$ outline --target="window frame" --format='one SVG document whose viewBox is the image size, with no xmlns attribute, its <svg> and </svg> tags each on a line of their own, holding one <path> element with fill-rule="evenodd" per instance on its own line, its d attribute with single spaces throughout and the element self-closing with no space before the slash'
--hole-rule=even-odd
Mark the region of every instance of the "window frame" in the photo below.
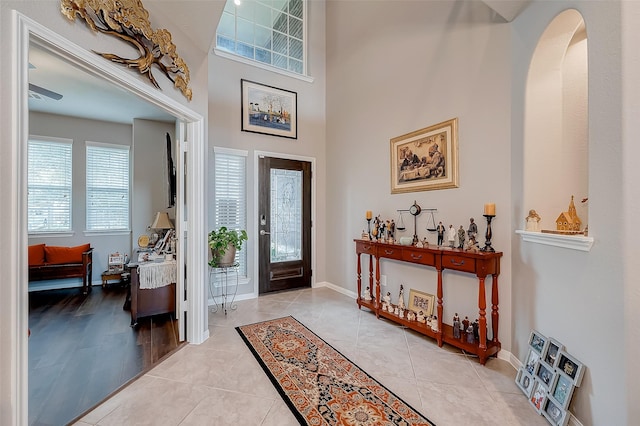
<svg viewBox="0 0 640 426">
<path fill-rule="evenodd" d="M 127 145 L 90 141 L 85 141 L 85 231 L 85 235 L 103 235 L 108 234 L 112 235 L 127 234 L 131 233 L 131 213 L 132 175 L 131 170 L 132 164 L 131 151 L 131 147 Z M 89 227 L 89 216 L 91 209 L 89 205 L 90 199 L 90 191 L 94 187 L 90 185 L 89 178 L 90 167 L 89 156 L 90 148 L 102 148 L 123 151 L 127 151 L 127 196 L 126 227 L 106 229 L 93 229 Z"/>
<path fill-rule="evenodd" d="M 303 73 L 298 73 L 272 65 L 261 61 L 243 56 L 234 52 L 218 46 L 218 27 L 223 17 L 229 2 L 234 7 L 234 13 L 238 8 L 232 0 L 228 0 L 217 24 L 214 35 L 215 39 L 215 44 L 213 49 L 213 53 L 218 56 L 274 72 L 294 78 L 309 82 L 314 82 L 313 78 L 309 76 L 308 61 L 308 1 L 306 0 L 301 0 L 303 5 L 302 22 L 303 27 L 302 32 L 303 36 L 302 43 L 303 52 L 302 59 Z M 238 43 L 237 34 L 237 27 L 238 13 L 233 14 L 234 20 L 234 42 Z M 255 25 L 258 24 L 254 18 L 251 22 Z M 271 30 L 280 32 L 271 25 Z M 272 53 L 274 49 L 269 49 Z M 252 47 L 256 47 L 253 43 Z"/>
<path fill-rule="evenodd" d="M 73 220 L 73 171 L 74 156 L 73 151 L 73 139 L 36 135 L 29 135 L 27 146 L 27 212 L 30 210 L 29 191 L 30 186 L 29 182 L 30 144 L 33 142 L 41 142 L 53 144 L 65 145 L 70 148 L 69 169 L 69 183 L 68 192 L 69 196 L 68 219 L 69 225 L 67 229 L 51 230 L 34 230 L 30 229 L 29 214 L 27 213 L 27 232 L 28 236 L 70 236 L 74 235 Z"/>
</svg>

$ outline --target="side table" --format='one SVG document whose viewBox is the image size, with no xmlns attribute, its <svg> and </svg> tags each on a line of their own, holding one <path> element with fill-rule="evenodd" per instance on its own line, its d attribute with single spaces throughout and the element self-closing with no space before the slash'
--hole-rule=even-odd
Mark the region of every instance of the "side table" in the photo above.
<svg viewBox="0 0 640 426">
<path fill-rule="evenodd" d="M 120 272 L 108 271 L 104 271 L 101 276 L 102 278 L 102 286 L 105 287 L 108 283 L 108 281 L 113 280 L 118 280 L 119 282 L 122 281 L 122 271 Z"/>
<path fill-rule="evenodd" d="M 219 308 L 224 310 L 225 315 L 227 315 L 227 308 L 233 310 L 237 309 L 237 304 L 234 303 L 237 291 L 238 284 L 239 262 L 228 266 L 211 267 L 209 279 L 209 288 L 211 296 L 214 302 L 214 306 L 210 312 L 217 312 Z M 228 275 L 231 274 L 231 283 Z"/>
</svg>

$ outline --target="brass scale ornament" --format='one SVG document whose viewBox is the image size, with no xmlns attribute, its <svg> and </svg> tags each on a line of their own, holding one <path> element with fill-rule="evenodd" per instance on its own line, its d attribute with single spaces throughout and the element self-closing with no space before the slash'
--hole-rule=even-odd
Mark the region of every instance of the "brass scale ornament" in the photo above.
<svg viewBox="0 0 640 426">
<path fill-rule="evenodd" d="M 140 0 L 61 0 L 61 11 L 69 20 L 74 21 L 77 16 L 83 18 L 88 26 L 94 31 L 117 37 L 133 45 L 141 55 L 135 59 L 123 58 L 114 54 L 94 52 L 111 61 L 122 64 L 130 68 L 137 68 L 141 74 L 145 74 L 156 88 L 161 89 L 151 72 L 154 64 L 168 77 L 190 102 L 192 98 L 192 90 L 188 87 L 190 79 L 189 70 L 184 60 L 177 55 L 176 48 L 169 31 L 165 29 L 153 30 L 149 21 L 149 14 Z"/>
</svg>

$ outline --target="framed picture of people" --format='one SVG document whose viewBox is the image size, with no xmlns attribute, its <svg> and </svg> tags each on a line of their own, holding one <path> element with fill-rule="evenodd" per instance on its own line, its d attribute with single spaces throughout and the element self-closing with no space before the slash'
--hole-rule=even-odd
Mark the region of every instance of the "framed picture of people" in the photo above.
<svg viewBox="0 0 640 426">
<path fill-rule="evenodd" d="M 457 117 L 443 122 L 396 137 L 390 140 L 391 176 L 391 193 L 399 193 L 454 188 L 458 187 L 458 152 L 457 129 Z"/>
</svg>

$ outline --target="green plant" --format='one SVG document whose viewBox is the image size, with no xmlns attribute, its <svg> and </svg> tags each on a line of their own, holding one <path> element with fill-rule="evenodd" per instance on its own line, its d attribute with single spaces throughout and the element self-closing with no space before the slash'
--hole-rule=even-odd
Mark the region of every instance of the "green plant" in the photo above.
<svg viewBox="0 0 640 426">
<path fill-rule="evenodd" d="M 210 231 L 208 235 L 208 244 L 211 250 L 212 256 L 212 260 L 209 262 L 210 266 L 218 266 L 220 260 L 225 253 L 228 246 L 234 246 L 236 250 L 240 250 L 244 241 L 249 239 L 245 230 L 232 230 L 223 226 L 216 230 Z"/>
</svg>

